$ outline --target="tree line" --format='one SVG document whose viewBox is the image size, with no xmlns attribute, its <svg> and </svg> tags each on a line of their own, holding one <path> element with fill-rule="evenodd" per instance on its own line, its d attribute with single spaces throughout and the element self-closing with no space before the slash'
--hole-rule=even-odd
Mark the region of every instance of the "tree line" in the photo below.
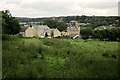
<svg viewBox="0 0 120 80">
<path fill-rule="evenodd" d="M 94 30 L 90 28 L 85 28 L 87 29 L 81 29 L 81 32 L 80 33 L 83 39 L 91 39 L 89 38 L 102 40 L 113 41 L 119 41 L 120 39 L 120 28 L 104 29 L 102 30 Z"/>
<path fill-rule="evenodd" d="M 67 22 L 71 20 L 75 20 L 86 23 L 89 22 L 94 24 L 90 25 L 92 24 L 84 26 L 82 26 L 86 28 L 85 29 L 81 29 L 80 33 L 83 39 L 87 39 L 91 38 L 103 40 L 107 40 L 116 41 L 120 39 L 120 30 L 118 22 L 119 22 L 118 19 L 118 17 L 101 17 L 97 16 L 99 17 L 93 16 L 94 17 L 80 16 L 82 17 L 78 16 L 71 16 L 67 17 L 64 17 L 62 20 L 61 17 L 59 17 L 56 19 L 57 18 L 52 19 L 54 18 L 48 18 L 42 19 L 43 21 L 37 24 L 45 24 L 49 26 L 51 28 L 56 28 L 61 31 L 66 31 L 68 24 L 67 26 Z M 19 20 L 14 17 L 13 18 L 9 10 L 4 10 L 6 11 L 1 11 L 2 15 L 2 33 L 5 34 L 17 34 L 19 33 L 21 28 L 19 22 Z M 107 25 L 114 24 L 114 28 L 110 29 L 96 30 L 94 30 L 97 25 L 97 27 L 104 24 L 101 24 L 101 22 L 105 24 L 103 25 Z M 91 18 L 92 20 L 92 21 L 90 20 Z M 61 19 L 60 21 L 59 18 Z M 92 27 L 89 26 L 91 25 Z M 35 18 L 34 20 L 36 20 Z M 38 19 L 39 21 L 39 18 Z"/>
<path fill-rule="evenodd" d="M 66 23 L 68 23 L 72 20 L 74 20 L 78 22 L 79 23 L 90 23 L 87 25 L 82 25 L 82 27 L 89 27 L 87 26 L 94 28 L 98 27 L 99 26 L 104 26 L 102 25 L 107 26 L 111 25 L 115 27 L 119 26 L 119 17 L 117 16 L 89 16 L 83 15 L 81 16 L 68 16 L 58 17 L 54 17 L 40 18 L 26 18 L 18 17 L 20 18 L 16 17 L 16 19 L 20 22 L 45 22 L 43 21 L 48 20 L 52 19 L 50 20 L 54 19 L 55 21 L 59 21 L 60 20 Z"/>
</svg>

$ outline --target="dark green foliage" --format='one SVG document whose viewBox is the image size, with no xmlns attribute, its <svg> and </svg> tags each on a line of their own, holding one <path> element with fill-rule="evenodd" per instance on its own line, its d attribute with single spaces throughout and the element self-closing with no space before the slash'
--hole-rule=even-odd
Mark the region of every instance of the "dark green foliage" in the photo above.
<svg viewBox="0 0 120 80">
<path fill-rule="evenodd" d="M 8 10 L 4 10 L 6 11 L 2 11 L 2 30 L 3 34 L 16 34 L 20 32 L 20 27 L 19 22 L 14 18 L 16 17 L 12 17 L 12 16 Z"/>
<path fill-rule="evenodd" d="M 58 24 L 59 23 L 55 20 L 45 20 L 44 23 L 45 24 L 49 26 L 51 28 L 56 28 Z"/>
<path fill-rule="evenodd" d="M 80 33 L 81 31 L 80 35 L 81 34 L 83 39 L 89 39 L 89 38 L 102 40 L 113 41 L 119 41 L 120 39 L 120 29 L 119 28 L 115 28 L 114 30 L 114 28 L 110 29 L 98 30 L 92 30 L 91 28 L 87 28 L 85 29 L 81 29 Z"/>
<path fill-rule="evenodd" d="M 56 28 L 60 31 L 66 31 L 67 27 L 67 24 L 64 22 L 60 22 L 56 20 L 48 19 L 49 20 L 45 20 L 44 23 L 45 24 L 49 26 L 51 28 Z"/>
<path fill-rule="evenodd" d="M 85 29 L 81 29 L 80 34 L 81 34 L 83 39 L 88 39 L 91 35 L 92 37 L 92 32 L 93 32 L 91 28 L 87 28 Z"/>
<path fill-rule="evenodd" d="M 56 22 L 60 20 L 60 21 L 64 21 L 66 23 L 70 22 L 71 20 L 75 20 L 80 23 L 91 23 L 86 26 L 87 25 L 81 25 L 81 26 L 94 28 L 99 26 L 103 26 L 104 25 L 105 26 L 112 25 L 116 27 L 119 27 L 119 17 L 117 16 L 108 16 L 110 17 L 106 16 L 108 17 L 102 16 L 89 16 L 83 15 L 81 16 L 70 16 L 56 17 L 41 18 L 16 18 L 21 22 L 30 22 L 28 21 L 33 22 L 43 22 L 48 23 L 49 27 L 51 25 L 55 25 L 52 27 L 55 27 L 56 23 Z M 45 24 L 43 23 L 37 23 L 40 24 Z M 51 19 L 55 18 L 54 19 L 54 20 Z"/>
<path fill-rule="evenodd" d="M 64 22 L 58 22 L 58 23 L 57 27 L 60 32 L 62 31 L 66 31 L 67 29 L 67 24 Z"/>
<path fill-rule="evenodd" d="M 45 36 L 46 37 L 48 37 L 48 33 L 46 31 Z"/>
</svg>

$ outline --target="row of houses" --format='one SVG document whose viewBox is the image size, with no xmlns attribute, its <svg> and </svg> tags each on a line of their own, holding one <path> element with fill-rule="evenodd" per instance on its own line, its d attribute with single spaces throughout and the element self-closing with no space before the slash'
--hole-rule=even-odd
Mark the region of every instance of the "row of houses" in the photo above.
<svg viewBox="0 0 120 80">
<path fill-rule="evenodd" d="M 24 37 L 41 37 L 41 38 L 45 37 L 46 33 L 48 36 L 46 37 L 55 37 L 64 36 L 68 36 L 75 37 L 76 35 L 79 36 L 80 34 L 80 27 L 78 26 L 76 21 L 72 21 L 68 24 L 67 31 L 65 32 L 61 32 L 56 28 L 57 29 L 51 28 L 50 28 L 46 25 L 32 25 L 30 26 L 26 25 L 21 27 L 20 34 L 21 35 Z"/>
<path fill-rule="evenodd" d="M 61 32 L 57 29 L 51 29 L 46 25 L 34 25 L 30 26 L 22 26 L 20 31 L 20 35 L 22 35 L 24 37 L 42 37 L 40 38 L 45 37 L 46 32 L 48 35 L 48 37 L 52 37 L 51 36 L 52 31 L 54 35 L 52 36 L 55 37 L 61 36 Z"/>
</svg>

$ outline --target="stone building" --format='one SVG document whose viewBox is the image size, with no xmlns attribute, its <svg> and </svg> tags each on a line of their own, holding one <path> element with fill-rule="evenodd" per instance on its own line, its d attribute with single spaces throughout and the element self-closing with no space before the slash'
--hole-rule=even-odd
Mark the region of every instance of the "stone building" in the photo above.
<svg viewBox="0 0 120 80">
<path fill-rule="evenodd" d="M 61 32 L 57 29 L 51 29 L 46 25 L 34 25 L 30 26 L 22 26 L 19 34 L 20 34 L 24 37 L 41 37 L 41 38 L 45 37 L 46 32 L 48 35 L 48 37 L 51 37 L 51 33 L 53 32 L 53 37 L 56 37 L 61 36 Z"/>
</svg>

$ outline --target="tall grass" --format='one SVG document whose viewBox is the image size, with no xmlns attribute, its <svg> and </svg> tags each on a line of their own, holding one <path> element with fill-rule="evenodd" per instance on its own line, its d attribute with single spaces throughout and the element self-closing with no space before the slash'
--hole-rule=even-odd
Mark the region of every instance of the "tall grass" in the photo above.
<svg viewBox="0 0 120 80">
<path fill-rule="evenodd" d="M 3 78 L 101 78 L 99 77 L 106 78 L 113 78 L 118 76 L 118 61 L 117 42 L 91 41 L 80 40 L 64 39 L 34 39 L 36 38 L 30 39 L 20 38 L 16 40 L 15 39 L 9 40 L 3 40 Z"/>
</svg>

